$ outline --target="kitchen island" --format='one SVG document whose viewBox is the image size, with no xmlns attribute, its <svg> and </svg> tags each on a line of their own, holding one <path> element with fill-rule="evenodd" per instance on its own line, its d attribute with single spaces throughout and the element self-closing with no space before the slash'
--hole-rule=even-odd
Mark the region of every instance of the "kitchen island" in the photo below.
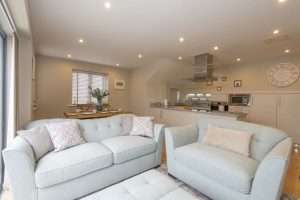
<svg viewBox="0 0 300 200">
<path fill-rule="evenodd" d="M 237 112 L 230 112 L 226 111 L 222 112 L 218 111 L 208 111 L 210 112 L 194 111 L 190 110 L 183 107 L 177 106 L 172 106 L 168 107 L 160 107 L 162 108 L 152 107 L 150 109 L 150 115 L 154 117 L 154 121 L 157 123 L 162 123 L 166 125 L 167 127 L 174 126 L 179 126 L 188 124 L 196 122 L 201 119 L 209 119 L 230 120 L 236 120 L 245 121 L 246 117 L 246 114 Z"/>
</svg>

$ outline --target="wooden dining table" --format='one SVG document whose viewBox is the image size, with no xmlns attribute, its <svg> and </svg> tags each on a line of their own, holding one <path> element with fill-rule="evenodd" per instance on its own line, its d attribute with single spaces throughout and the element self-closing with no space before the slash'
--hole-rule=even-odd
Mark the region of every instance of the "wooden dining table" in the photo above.
<svg viewBox="0 0 300 200">
<path fill-rule="evenodd" d="M 65 117 L 71 119 L 89 119 L 100 118 L 104 118 L 113 116 L 121 114 L 130 114 L 130 112 L 118 111 L 112 111 L 98 112 L 94 113 L 90 112 L 86 111 L 88 112 L 78 112 L 80 113 L 72 112 L 64 112 Z"/>
</svg>

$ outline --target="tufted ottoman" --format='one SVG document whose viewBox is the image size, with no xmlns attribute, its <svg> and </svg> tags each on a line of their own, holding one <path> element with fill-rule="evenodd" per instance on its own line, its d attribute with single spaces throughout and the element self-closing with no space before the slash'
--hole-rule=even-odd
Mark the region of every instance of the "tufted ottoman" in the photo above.
<svg viewBox="0 0 300 200">
<path fill-rule="evenodd" d="M 174 181 L 165 175 L 155 170 L 150 170 L 124 181 L 92 194 L 88 196 L 80 199 L 83 200 L 198 200 L 198 199 L 179 187 Z"/>
</svg>

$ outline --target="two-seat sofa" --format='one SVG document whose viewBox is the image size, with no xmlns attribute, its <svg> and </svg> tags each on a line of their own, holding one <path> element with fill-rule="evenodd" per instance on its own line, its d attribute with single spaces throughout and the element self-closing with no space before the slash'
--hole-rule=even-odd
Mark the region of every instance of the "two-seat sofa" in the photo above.
<svg viewBox="0 0 300 200">
<path fill-rule="evenodd" d="M 182 180 L 206 195 L 215 200 L 276 200 L 280 199 L 282 187 L 290 156 L 292 143 L 292 139 L 285 133 L 276 129 L 260 125 L 243 122 L 226 120 L 207 120 L 203 119 L 196 124 L 187 125 L 182 127 L 166 128 L 166 137 L 167 157 L 168 173 Z M 230 129 L 240 130 L 254 133 L 250 146 L 250 156 L 248 157 L 226 150 L 203 144 L 202 141 L 206 133 L 209 124 L 215 126 Z M 231 141 L 237 143 L 240 141 Z"/>
<path fill-rule="evenodd" d="M 6 169 L 8 173 L 13 192 L 14 200 L 69 200 L 81 197 L 152 168 L 160 165 L 161 160 L 162 148 L 164 141 L 164 126 L 159 124 L 154 124 L 154 138 L 149 138 L 138 136 L 130 136 L 128 134 L 132 125 L 132 115 L 120 115 L 108 118 L 100 119 L 77 120 L 82 135 L 87 143 L 73 147 L 67 149 L 59 152 L 49 152 L 36 163 L 33 151 L 29 143 L 19 136 L 14 139 L 10 146 L 3 151 L 3 155 Z M 68 119 L 36 120 L 28 124 L 24 129 L 29 129 L 47 123 L 62 122 Z"/>
</svg>

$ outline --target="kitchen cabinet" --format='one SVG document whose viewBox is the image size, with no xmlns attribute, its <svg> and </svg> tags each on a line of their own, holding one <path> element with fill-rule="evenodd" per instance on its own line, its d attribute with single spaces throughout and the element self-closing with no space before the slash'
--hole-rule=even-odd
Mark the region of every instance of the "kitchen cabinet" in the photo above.
<svg viewBox="0 0 300 200">
<path fill-rule="evenodd" d="M 151 108 L 150 111 L 150 116 L 153 117 L 154 117 L 154 122 L 157 123 L 162 123 L 162 108 Z"/>
<path fill-rule="evenodd" d="M 239 119 L 243 121 L 249 122 L 250 108 L 251 107 L 245 106 L 229 106 L 229 112 L 237 113 L 241 112 L 239 113 L 243 113 L 247 115 L 242 118 L 244 119 Z"/>
<path fill-rule="evenodd" d="M 260 124 L 264 125 L 274 127 L 276 128 L 277 114 L 277 94 L 251 94 L 251 99 L 250 104 L 251 102 L 250 113 L 250 122 Z"/>
<path fill-rule="evenodd" d="M 290 135 L 293 138 L 294 142 L 300 144 L 300 108 L 299 104 L 300 100 L 300 94 L 278 94 L 277 113 L 277 128 L 284 131 Z"/>
</svg>

